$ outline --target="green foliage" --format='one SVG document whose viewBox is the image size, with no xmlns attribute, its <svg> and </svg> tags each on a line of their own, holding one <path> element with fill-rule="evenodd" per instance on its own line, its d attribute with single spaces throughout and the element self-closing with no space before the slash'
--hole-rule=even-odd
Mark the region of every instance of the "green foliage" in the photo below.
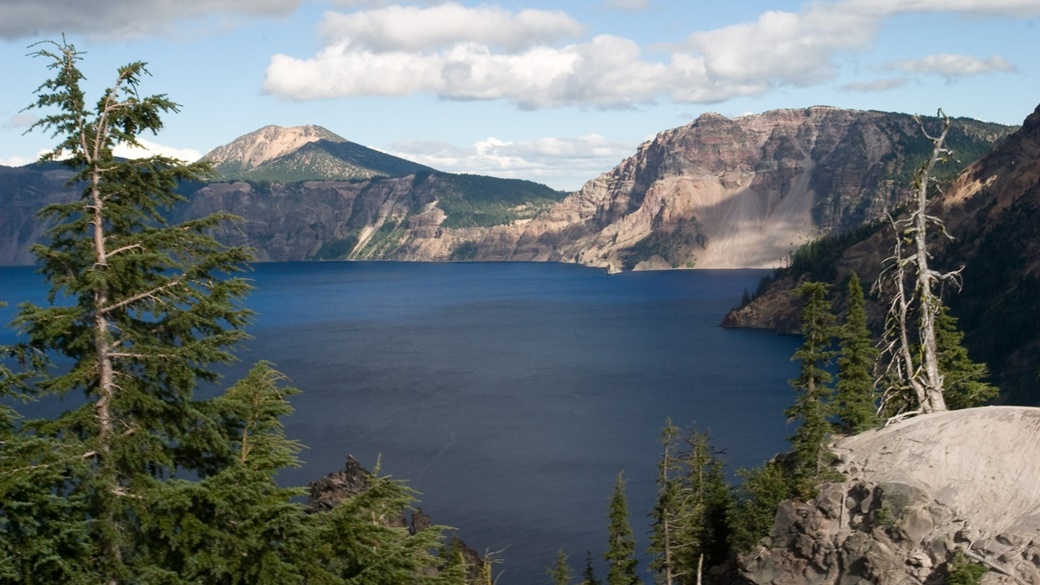
<svg viewBox="0 0 1040 585">
<path fill-rule="evenodd" d="M 864 306 L 864 295 L 857 276 L 854 272 L 849 279 L 844 322 L 839 330 L 838 382 L 835 387 L 835 408 L 841 430 L 846 433 L 858 433 L 877 426 L 880 421 L 876 411 L 877 389 L 873 371 L 877 353 L 867 322 Z"/>
<path fill-rule="evenodd" d="M 792 488 L 789 473 L 776 462 L 771 461 L 758 468 L 738 470 L 737 475 L 741 480 L 728 515 L 728 522 L 731 532 L 730 542 L 732 552 L 739 553 L 750 551 L 754 545 L 769 534 L 776 516 L 777 509 L 781 502 L 792 497 Z"/>
<path fill-rule="evenodd" d="M 982 581 L 982 577 L 988 572 L 988 568 L 984 565 L 977 563 L 971 561 L 965 557 L 964 553 L 959 550 L 954 553 L 953 558 L 948 564 L 948 572 L 946 581 L 947 585 L 980 585 Z"/>
<path fill-rule="evenodd" d="M 470 261 L 475 260 L 479 251 L 478 243 L 467 239 L 466 241 L 460 242 L 452 249 L 449 260 L 454 261 Z"/>
<path fill-rule="evenodd" d="M 570 569 L 567 556 L 563 550 L 559 550 L 554 566 L 547 568 L 547 573 L 552 580 L 554 585 L 570 585 L 573 575 Z"/>
<path fill-rule="evenodd" d="M 634 585 L 642 583 L 636 574 L 635 541 L 629 522 L 623 475 L 619 472 L 609 506 L 608 549 L 603 555 L 609 566 L 607 581 L 608 585 Z"/>
<path fill-rule="evenodd" d="M 836 353 L 832 349 L 832 339 L 835 333 L 834 319 L 827 296 L 828 284 L 807 281 L 798 287 L 795 293 L 804 299 L 801 322 L 801 331 L 804 341 L 792 358 L 801 364 L 799 377 L 790 382 L 797 394 L 795 404 L 784 413 L 791 420 L 801 422 L 791 439 L 793 460 L 792 479 L 796 495 L 805 498 L 812 497 L 815 484 L 827 473 L 832 456 L 826 445 L 831 428 L 829 421 L 832 389 L 827 386 L 833 379 L 826 367 Z"/>
<path fill-rule="evenodd" d="M 214 399 L 198 401 L 193 395 L 199 380 L 216 381 L 213 364 L 229 361 L 251 313 L 241 304 L 249 285 L 234 275 L 249 257 L 247 250 L 220 246 L 209 233 L 228 217 L 217 215 L 168 226 L 162 212 L 182 199 L 176 192 L 178 181 L 203 177 L 208 168 L 159 157 L 136 161 L 117 160 L 111 152 L 117 143 L 135 144 L 138 132 L 161 129 L 160 115 L 177 107 L 163 96 L 139 97 L 136 86 L 146 69 L 139 62 L 120 68 L 118 78 L 92 111 L 86 109 L 75 47 L 54 43 L 35 53 L 52 61 L 55 78 L 41 86 L 35 108 L 59 107 L 36 124 L 62 138 L 51 159 L 64 152 L 84 193 L 79 201 L 46 207 L 41 213 L 52 220 L 49 245 L 34 248 L 51 290 L 48 306 L 21 305 L 16 323 L 26 341 L 14 348 L 0 348 L 0 355 L 26 366 L 21 372 L 0 361 L 0 398 L 30 399 L 40 395 L 82 392 L 84 404 L 50 420 L 24 421 L 4 402 L 0 413 L 0 583 L 217 583 L 282 584 L 301 583 L 382 585 L 462 583 L 462 565 L 435 555 L 443 546 L 441 526 L 410 532 L 403 519 L 416 495 L 401 484 L 372 474 L 364 490 L 324 513 L 311 513 L 298 500 L 303 491 L 276 485 L 277 471 L 296 465 L 300 445 L 285 436 L 281 418 L 292 412 L 287 399 L 296 393 L 268 363 L 257 364 L 245 378 Z M 72 365 L 56 369 L 41 356 L 54 355 Z"/>
<path fill-rule="evenodd" d="M 979 406 L 997 397 L 1000 389 L 984 381 L 989 375 L 987 364 L 972 361 L 963 342 L 964 335 L 958 328 L 956 318 L 950 315 L 945 306 L 940 306 L 935 322 L 939 366 L 943 376 L 944 398 L 949 409 L 969 408 Z"/>
<path fill-rule="evenodd" d="M 359 241 L 357 233 L 353 233 L 346 237 L 325 241 L 314 255 L 313 259 L 318 260 L 330 260 L 347 259 Z"/>
<path fill-rule="evenodd" d="M 720 452 L 714 449 L 707 434 L 691 430 L 683 435 L 668 420 L 663 431 L 663 454 L 659 465 L 657 501 L 651 515 L 653 523 L 649 550 L 654 556 L 649 569 L 660 575 L 666 583 L 695 583 L 703 567 L 710 567 L 724 562 L 728 554 L 729 529 L 726 517 L 730 502 L 729 488 L 726 484 Z"/>
<path fill-rule="evenodd" d="M 535 182 L 462 174 L 457 175 L 438 175 L 444 182 L 443 192 L 438 193 L 438 206 L 448 215 L 442 225 L 447 228 L 486 227 L 508 224 L 516 220 L 530 218 L 567 195 Z"/>
<path fill-rule="evenodd" d="M 592 555 L 591 551 L 587 551 L 585 568 L 582 574 L 582 580 L 580 585 L 601 585 L 601 582 L 596 578 L 592 562 Z"/>
</svg>

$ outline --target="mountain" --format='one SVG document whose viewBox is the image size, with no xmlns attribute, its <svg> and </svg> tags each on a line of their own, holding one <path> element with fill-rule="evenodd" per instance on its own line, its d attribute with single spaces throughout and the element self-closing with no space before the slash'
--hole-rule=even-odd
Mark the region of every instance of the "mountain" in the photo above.
<svg viewBox="0 0 1040 585">
<path fill-rule="evenodd" d="M 582 189 L 534 219 L 513 236 L 516 244 L 506 255 L 497 254 L 507 233 L 491 233 L 490 243 L 477 242 L 478 258 L 570 261 L 594 266 L 624 268 L 744 268 L 781 266 L 798 246 L 829 232 L 845 232 L 879 216 L 905 198 L 912 171 L 931 149 L 911 115 L 815 107 L 798 110 L 780 110 L 733 119 L 709 113 L 682 127 L 662 132 L 614 169 L 589 182 Z M 949 140 L 965 165 L 987 152 L 1013 128 L 958 118 Z"/>
<path fill-rule="evenodd" d="M 307 180 L 365 180 L 380 176 L 399 177 L 422 171 L 433 171 L 429 167 L 386 154 L 351 142 L 319 126 L 312 125 L 286 128 L 270 125 L 240 137 L 207 153 L 203 158 L 212 162 L 219 177 L 223 180 L 275 181 L 288 182 Z"/>
<path fill-rule="evenodd" d="M 184 218 L 219 209 L 240 215 L 245 221 L 226 234 L 228 240 L 252 245 L 262 260 L 363 259 L 438 261 L 459 260 L 562 261 L 618 269 L 771 267 L 783 264 L 798 246 L 822 234 L 849 231 L 897 205 L 908 189 L 910 173 L 930 149 L 915 120 L 909 115 L 816 107 L 797 110 L 781 110 L 733 119 L 709 113 L 682 127 L 663 131 L 616 167 L 568 196 L 532 182 L 442 173 L 347 142 L 319 127 L 262 128 L 206 155 L 225 180 L 186 190 L 190 204 L 174 212 Z M 987 152 L 1013 128 L 958 118 L 949 138 L 964 164 Z M 40 232 L 21 211 L 16 216 L 0 215 L 0 233 L 15 239 L 7 248 L 22 251 Z M 53 189 L 21 178 L 21 187 L 0 194 L 0 199 L 21 202 L 4 208 L 29 209 L 37 191 Z M 8 254 L 7 262 L 28 263 L 25 252 Z"/>
<path fill-rule="evenodd" d="M 1040 424 L 1040 409 L 1016 407 L 984 407 L 924 415 L 838 441 L 834 447 L 845 479 L 821 485 L 817 497 L 807 502 L 786 501 L 780 505 L 770 535 L 740 561 L 741 583 L 831 585 L 847 583 L 901 584 L 908 583 L 954 583 L 948 575 L 958 567 L 957 556 L 986 566 L 990 571 L 982 583 L 1040 583 L 1040 481 L 1040 445 L 1035 436 Z"/>
<path fill-rule="evenodd" d="M 1033 404 L 1040 400 L 1040 382 L 1036 366 L 1040 361 L 1040 274 L 1040 142 L 1040 107 L 1024 121 L 1022 127 L 950 182 L 943 194 L 932 201 L 930 211 L 942 219 L 953 238 L 932 251 L 939 270 L 963 269 L 961 291 L 947 290 L 944 299 L 966 334 L 965 342 L 973 357 L 988 363 L 1012 403 Z M 818 247 L 826 250 L 821 261 L 779 272 L 778 278 L 748 305 L 731 312 L 723 323 L 732 326 L 774 328 L 790 331 L 797 330 L 798 309 L 789 292 L 800 279 L 823 279 L 839 284 L 854 270 L 864 282 L 873 282 L 891 248 L 891 230 L 884 224 L 856 239 Z"/>
</svg>

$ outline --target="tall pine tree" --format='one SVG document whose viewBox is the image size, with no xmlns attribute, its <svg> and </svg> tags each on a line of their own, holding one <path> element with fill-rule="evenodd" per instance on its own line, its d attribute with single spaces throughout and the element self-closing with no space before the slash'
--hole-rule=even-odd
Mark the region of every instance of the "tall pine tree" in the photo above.
<svg viewBox="0 0 1040 585">
<path fill-rule="evenodd" d="M 829 415 L 831 391 L 828 385 L 833 378 L 826 368 L 835 353 L 831 348 L 834 332 L 834 317 L 827 297 L 828 285 L 817 282 L 805 282 L 794 291 L 804 299 L 801 322 L 802 345 L 791 358 L 800 362 L 800 375 L 790 383 L 797 393 L 795 404 L 785 412 L 789 419 L 801 423 L 790 440 L 792 448 L 793 480 L 796 494 L 802 497 L 811 497 L 815 485 L 826 470 L 831 456 L 826 444 L 830 433 Z"/>
<path fill-rule="evenodd" d="M 877 426 L 879 419 L 877 412 L 877 389 L 873 370 L 878 353 L 868 328 L 864 304 L 864 293 L 857 276 L 854 272 L 849 278 L 844 322 L 839 329 L 838 380 L 835 387 L 835 410 L 842 432 L 852 434 L 861 432 Z"/>
<path fill-rule="evenodd" d="M 642 584 L 636 573 L 637 560 L 635 558 L 635 540 L 629 523 L 627 503 L 623 474 L 619 472 L 609 506 L 608 549 L 603 558 L 608 562 L 608 574 L 607 581 L 608 585 L 631 585 Z"/>
</svg>

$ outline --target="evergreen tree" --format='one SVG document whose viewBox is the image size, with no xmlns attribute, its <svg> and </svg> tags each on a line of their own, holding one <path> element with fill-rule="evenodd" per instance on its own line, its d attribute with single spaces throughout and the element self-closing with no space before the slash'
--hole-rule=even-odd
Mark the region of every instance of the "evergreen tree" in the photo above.
<svg viewBox="0 0 1040 585">
<path fill-rule="evenodd" d="M 547 573 L 552 579 L 554 585 L 570 585 L 573 576 L 570 569 L 567 556 L 563 550 L 559 550 L 557 557 L 553 566 L 547 569 Z"/>
<path fill-rule="evenodd" d="M 587 551 L 585 568 L 582 574 L 582 581 L 580 585 L 601 585 L 601 582 L 596 578 L 592 562 L 592 555 L 591 551 Z"/>
<path fill-rule="evenodd" d="M 874 427 L 879 423 L 876 404 L 877 392 L 873 369 L 877 354 L 867 322 L 864 306 L 864 294 L 857 275 L 853 273 L 849 278 L 847 300 L 844 323 L 839 330 L 838 382 L 835 387 L 835 406 L 840 428 L 844 433 L 858 433 Z"/>
<path fill-rule="evenodd" d="M 205 178 L 209 167 L 157 156 L 142 160 L 118 160 L 112 153 L 117 144 L 137 145 L 139 133 L 161 129 L 161 115 L 178 108 L 164 96 L 140 97 L 137 87 L 146 70 L 141 62 L 124 66 L 92 110 L 80 88 L 79 53 L 69 44 L 46 43 L 33 55 L 48 59 L 56 75 L 39 88 L 34 108 L 58 108 L 35 124 L 61 138 L 57 148 L 43 159 L 64 160 L 75 172 L 73 183 L 84 187 L 79 201 L 45 207 L 40 216 L 51 221 L 48 245 L 33 247 L 50 288 L 50 306 L 21 305 L 16 323 L 26 341 L 16 348 L 0 350 L 31 366 L 23 373 L 0 366 L 0 392 L 3 398 L 82 392 L 84 404 L 52 420 L 22 421 L 3 403 L 0 411 L 0 583 L 302 583 L 386 585 L 412 584 L 443 585 L 463 583 L 463 565 L 434 555 L 443 548 L 442 526 L 411 531 L 403 518 L 416 496 L 402 484 L 371 474 L 364 490 L 323 513 L 311 513 L 295 499 L 303 491 L 275 485 L 277 471 L 297 464 L 298 444 L 285 436 L 280 419 L 291 411 L 286 400 L 295 393 L 267 363 L 258 364 L 247 377 L 213 400 L 194 399 L 198 381 L 216 381 L 212 366 L 229 361 L 251 313 L 240 303 L 250 287 L 236 274 L 250 257 L 246 249 L 221 246 L 210 233 L 230 216 L 216 215 L 168 226 L 164 211 L 183 198 L 174 191 L 180 181 Z M 39 358 L 55 355 L 72 364 L 55 371 Z"/>
<path fill-rule="evenodd" d="M 634 585 L 642 583 L 636 574 L 635 543 L 629 521 L 623 474 L 619 473 L 616 482 L 609 508 L 608 549 L 604 556 L 609 565 L 607 581 L 608 585 Z"/>
<path fill-rule="evenodd" d="M 80 86 L 79 53 L 71 44 L 43 44 L 33 55 L 47 59 L 56 76 L 39 87 L 33 108 L 51 111 L 33 126 L 53 133 L 61 141 L 43 160 L 61 160 L 76 171 L 74 183 L 85 186 L 79 201 L 46 206 L 39 215 L 53 223 L 47 244 L 32 248 L 51 287 L 50 298 L 66 297 L 73 303 L 60 306 L 21 305 L 17 322 L 33 350 L 69 358 L 74 367 L 42 379 L 35 385 L 43 394 L 85 393 L 87 404 L 37 428 L 38 434 L 78 443 L 79 455 L 89 466 L 68 483 L 70 490 L 85 498 L 91 511 L 90 534 L 99 582 L 118 583 L 131 577 L 129 546 L 141 513 L 139 503 L 150 499 L 155 480 L 183 469 L 199 468 L 179 448 L 197 441 L 196 424 L 205 417 L 191 397 L 198 380 L 215 380 L 210 364 L 230 361 L 229 348 L 241 338 L 250 313 L 239 304 L 249 287 L 242 279 L 225 277 L 237 271 L 249 257 L 245 249 L 220 246 L 208 232 L 228 218 L 220 214 L 172 226 L 163 221 L 162 211 L 183 198 L 174 191 L 179 181 L 207 177 L 208 167 L 159 156 L 138 160 L 118 160 L 112 152 L 118 144 L 139 146 L 138 135 L 162 129 L 161 115 L 178 109 L 165 95 L 141 97 L 136 89 L 146 72 L 143 62 L 120 67 L 115 81 L 91 110 Z"/>
<path fill-rule="evenodd" d="M 941 305 L 935 319 L 936 337 L 939 367 L 942 374 L 945 401 L 948 408 L 959 409 L 980 406 L 998 396 L 1000 389 L 984 381 L 989 375 L 987 364 L 972 361 L 963 343 L 964 335 L 957 326 L 957 319 L 950 315 L 945 305 Z"/>
<path fill-rule="evenodd" d="M 786 471 L 776 461 L 770 461 L 761 467 L 753 469 L 741 469 L 736 473 L 741 480 L 728 515 L 728 524 L 731 531 L 730 540 L 731 550 L 737 554 L 749 551 L 756 543 L 769 534 L 775 520 L 777 509 L 781 502 L 792 497 L 792 483 Z"/>
<path fill-rule="evenodd" d="M 722 462 L 719 452 L 712 448 L 708 435 L 691 430 L 680 439 L 679 431 L 668 419 L 663 433 L 662 442 L 664 446 L 662 459 L 659 465 L 658 499 L 652 514 L 653 522 L 649 552 L 655 556 L 649 568 L 658 574 L 660 581 L 666 584 L 699 582 L 704 569 L 724 561 L 728 553 L 728 530 L 726 516 L 729 505 L 729 489 L 725 482 Z"/>
<path fill-rule="evenodd" d="M 804 299 L 801 321 L 801 331 L 804 341 L 792 358 L 801 364 L 799 377 L 790 382 L 797 394 L 795 404 L 785 412 L 790 420 L 800 421 L 800 425 L 790 440 L 792 447 L 792 479 L 796 494 L 801 497 L 811 497 L 814 487 L 824 472 L 831 456 L 826 446 L 830 430 L 828 401 L 832 390 L 826 385 L 833 379 L 825 367 L 836 353 L 830 349 L 834 332 L 834 319 L 827 296 L 828 287 L 825 283 L 805 282 L 794 291 Z"/>
</svg>

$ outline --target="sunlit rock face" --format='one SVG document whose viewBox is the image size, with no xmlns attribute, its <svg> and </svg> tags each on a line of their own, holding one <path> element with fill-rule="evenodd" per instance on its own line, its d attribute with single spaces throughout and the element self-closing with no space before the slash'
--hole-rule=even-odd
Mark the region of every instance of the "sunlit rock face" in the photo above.
<svg viewBox="0 0 1040 585">
<path fill-rule="evenodd" d="M 986 407 L 925 415 L 839 441 L 835 446 L 846 480 L 822 485 L 818 497 L 806 503 L 786 502 L 779 509 L 771 534 L 739 561 L 741 576 L 751 583 L 832 585 L 851 583 L 899 584 L 906 583 L 945 583 L 958 555 L 991 568 L 983 583 L 1040 583 L 1040 551 L 1036 539 L 1040 524 L 1040 408 Z"/>
</svg>

